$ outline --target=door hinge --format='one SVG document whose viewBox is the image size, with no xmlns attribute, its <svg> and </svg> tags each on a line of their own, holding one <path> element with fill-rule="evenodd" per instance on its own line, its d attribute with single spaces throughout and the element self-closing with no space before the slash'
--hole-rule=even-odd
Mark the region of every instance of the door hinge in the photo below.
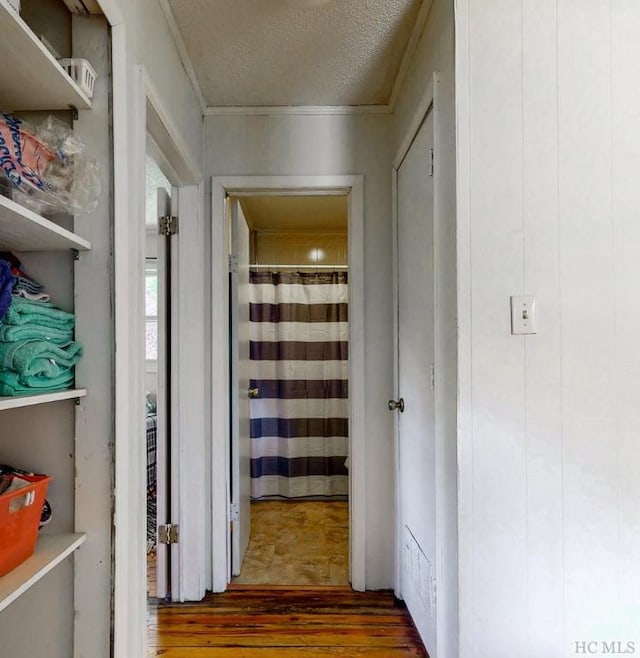
<svg viewBox="0 0 640 658">
<path fill-rule="evenodd" d="M 158 542 L 162 544 L 175 544 L 179 543 L 179 526 L 175 524 L 165 524 L 158 526 Z"/>
<path fill-rule="evenodd" d="M 228 518 L 229 522 L 233 523 L 238 521 L 239 517 L 239 508 L 238 504 L 234 503 L 230 503 L 228 509 Z"/>
<path fill-rule="evenodd" d="M 434 174 L 434 168 L 435 164 L 434 153 L 434 149 L 430 147 L 429 151 L 429 155 L 428 174 L 431 178 Z"/>
<path fill-rule="evenodd" d="M 430 377 L 432 389 L 435 389 L 435 363 L 431 363 L 430 366 Z"/>
<path fill-rule="evenodd" d="M 230 273 L 234 273 L 234 274 L 238 272 L 238 257 L 235 255 L 229 255 L 228 260 L 228 272 Z"/>
<path fill-rule="evenodd" d="M 159 234 L 162 236 L 169 236 L 173 235 L 178 234 L 178 217 L 170 215 L 159 217 Z"/>
</svg>

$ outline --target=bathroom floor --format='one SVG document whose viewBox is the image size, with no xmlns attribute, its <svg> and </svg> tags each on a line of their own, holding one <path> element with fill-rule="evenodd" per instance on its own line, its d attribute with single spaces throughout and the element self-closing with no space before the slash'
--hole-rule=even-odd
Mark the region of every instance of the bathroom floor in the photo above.
<svg viewBox="0 0 640 658">
<path fill-rule="evenodd" d="M 251 528 L 250 541 L 242 566 L 240 575 L 232 579 L 233 584 L 270 585 L 348 585 L 349 564 L 348 502 L 302 501 L 259 501 L 251 503 Z"/>
</svg>

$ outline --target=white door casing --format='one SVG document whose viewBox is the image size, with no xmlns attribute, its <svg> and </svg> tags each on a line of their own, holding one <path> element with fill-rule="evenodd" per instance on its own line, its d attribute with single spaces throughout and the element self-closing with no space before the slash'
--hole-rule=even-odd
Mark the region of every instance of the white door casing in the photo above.
<svg viewBox="0 0 640 658">
<path fill-rule="evenodd" d="M 432 159 L 434 144 L 434 114 L 432 105 L 397 168 L 396 190 L 397 288 L 397 395 L 404 400 L 404 412 L 397 411 L 398 535 L 398 589 L 408 608 L 431 656 L 436 657 L 436 618 L 435 579 L 437 571 L 436 521 L 435 359 L 434 193 Z"/>
<path fill-rule="evenodd" d="M 347 195 L 349 222 L 349 320 L 350 342 L 349 383 L 350 487 L 350 580 L 354 590 L 363 591 L 366 585 L 365 563 L 366 551 L 366 498 L 365 475 L 366 451 L 364 396 L 365 387 L 364 364 L 364 281 L 363 238 L 364 210 L 363 205 L 364 177 L 360 175 L 316 176 L 217 176 L 212 178 L 212 382 L 211 411 L 214 430 L 212 440 L 212 547 L 213 591 L 220 592 L 227 589 L 230 559 L 227 506 L 230 494 L 229 479 L 231 458 L 228 439 L 231 423 L 229 408 L 229 343 L 228 320 L 228 273 L 229 235 L 225 205 L 228 196 L 243 196 L 260 194 L 295 195 Z"/>
<path fill-rule="evenodd" d="M 237 198 L 229 200 L 231 231 L 230 304 L 231 330 L 231 421 L 232 425 L 231 438 L 231 499 L 235 516 L 231 524 L 231 575 L 239 575 L 244 555 L 249 542 L 250 532 L 250 405 L 249 396 L 250 378 L 249 361 L 250 357 L 249 344 L 249 253 L 250 235 L 247 223 Z"/>
<path fill-rule="evenodd" d="M 172 173 L 170 180 L 180 186 L 180 204 L 184 221 L 177 250 L 184 253 L 179 265 L 179 297 L 183 307 L 177 318 L 180 331 L 179 379 L 176 385 L 180 394 L 180 471 L 181 509 L 180 600 L 199 600 L 211 585 L 210 567 L 205 552 L 209 495 L 205 494 L 210 478 L 205 477 L 207 448 L 205 440 L 209 409 L 204 400 L 206 382 L 205 331 L 202 290 L 191 282 L 204 279 L 204 197 L 201 171 L 143 66 L 137 66 L 135 76 L 131 75 L 123 18 L 113 0 L 102 0 L 101 4 L 112 27 L 113 67 L 114 213 L 114 271 L 116 295 L 114 305 L 116 345 L 115 358 L 116 397 L 115 408 L 114 597 L 114 656 L 125 658 L 146 654 L 146 569 L 144 536 L 146 495 L 144 441 L 134 439 L 144 436 L 144 385 L 143 314 L 145 161 L 149 135 L 158 147 Z"/>
</svg>

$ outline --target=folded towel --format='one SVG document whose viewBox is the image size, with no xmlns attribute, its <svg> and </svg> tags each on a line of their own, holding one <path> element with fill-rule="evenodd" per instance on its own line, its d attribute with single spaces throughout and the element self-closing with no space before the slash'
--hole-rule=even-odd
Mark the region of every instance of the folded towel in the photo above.
<svg viewBox="0 0 640 658">
<path fill-rule="evenodd" d="M 10 396 L 51 392 L 70 388 L 74 380 L 73 368 L 70 368 L 54 378 L 34 376 L 22 376 L 15 372 L 8 370 L 0 369 L 0 395 Z"/>
<path fill-rule="evenodd" d="M 73 329 L 61 329 L 50 327 L 46 327 L 42 325 L 29 323 L 20 325 L 11 325 L 0 322 L 0 341 L 9 342 L 28 340 L 45 340 L 59 345 L 68 344 L 73 338 Z"/>
<path fill-rule="evenodd" d="M 50 294 L 42 292 L 36 293 L 31 293 L 25 290 L 21 289 L 15 289 L 14 287 L 13 294 L 33 301 L 39 301 L 46 302 L 50 301 Z"/>
<path fill-rule="evenodd" d="M 82 347 L 79 343 L 71 341 L 65 344 L 56 345 L 48 341 L 36 340 L 28 340 L 15 342 L 0 342 L 0 366 L 26 376 L 36 375 L 46 377 L 55 378 L 79 362 L 82 355 Z"/>
<path fill-rule="evenodd" d="M 4 318 L 12 300 L 12 292 L 14 285 L 14 280 L 11 271 L 11 266 L 6 260 L 0 260 L 0 321 Z"/>
<path fill-rule="evenodd" d="M 14 290 L 18 291 L 23 290 L 35 294 L 42 292 L 44 290 L 44 286 L 24 273 L 20 275 L 15 275 L 15 267 L 14 269 Z"/>
<path fill-rule="evenodd" d="M 20 261 L 12 252 L 2 251 L 0 254 L 0 259 L 5 260 L 9 264 L 14 282 L 14 293 L 24 290 L 30 293 L 35 294 L 44 292 L 44 286 L 33 278 L 24 270 Z"/>
<path fill-rule="evenodd" d="M 34 301 L 13 295 L 11 304 L 3 321 L 4 324 L 21 325 L 28 323 L 33 324 L 39 324 L 48 327 L 63 329 L 73 329 L 75 322 L 75 315 L 64 311 L 53 304 L 46 302 Z"/>
</svg>

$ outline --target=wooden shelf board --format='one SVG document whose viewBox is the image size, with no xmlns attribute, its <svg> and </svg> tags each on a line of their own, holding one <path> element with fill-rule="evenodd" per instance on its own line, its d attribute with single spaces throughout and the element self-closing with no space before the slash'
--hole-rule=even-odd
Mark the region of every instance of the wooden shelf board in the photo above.
<svg viewBox="0 0 640 658">
<path fill-rule="evenodd" d="M 0 611 L 8 606 L 73 552 L 86 540 L 86 534 L 78 533 L 73 534 L 40 535 L 38 541 L 34 555 L 9 573 L 0 578 Z"/>
<path fill-rule="evenodd" d="M 74 107 L 78 109 L 90 109 L 91 102 L 78 86 L 61 67 L 52 55 L 14 9 L 9 5 L 8 0 L 0 0 L 0 59 L 2 63 L 0 70 L 0 106 L 4 111 L 49 110 L 59 110 Z"/>
<path fill-rule="evenodd" d="M 91 243 L 72 232 L 37 214 L 6 197 L 0 195 L 0 245 L 4 250 L 27 251 L 50 251 L 72 249 L 82 251 L 91 250 Z"/>
<path fill-rule="evenodd" d="M 31 395 L 17 396 L 0 396 L 0 410 L 4 410 L 21 407 L 30 406 L 52 402 L 83 397 L 87 395 L 87 389 L 70 389 L 51 393 L 43 393 Z"/>
</svg>

